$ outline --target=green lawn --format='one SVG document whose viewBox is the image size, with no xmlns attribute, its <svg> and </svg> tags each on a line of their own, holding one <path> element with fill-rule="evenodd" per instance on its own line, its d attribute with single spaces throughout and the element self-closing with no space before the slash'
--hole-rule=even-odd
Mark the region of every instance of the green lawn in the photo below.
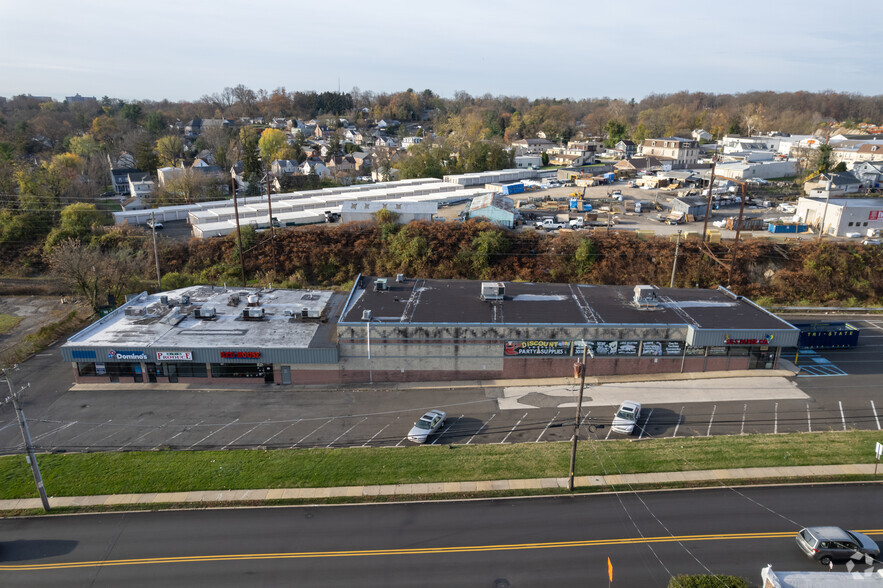
<svg viewBox="0 0 883 588">
<path fill-rule="evenodd" d="M 571 443 L 497 445 L 413 446 L 398 448 L 313 449 L 258 451 L 141 452 L 39 455 L 38 460 L 49 496 L 58 496 L 210 490 L 315 487 L 430 482 L 562 477 L 568 474 Z M 796 465 L 818 465 L 848 463 L 873 463 L 874 441 L 883 440 L 881 432 L 861 431 L 854 432 L 667 439 L 632 441 L 580 442 L 576 475 L 679 471 L 706 469 Z M 0 499 L 37 497 L 29 467 L 22 456 L 0 457 Z"/>
</svg>

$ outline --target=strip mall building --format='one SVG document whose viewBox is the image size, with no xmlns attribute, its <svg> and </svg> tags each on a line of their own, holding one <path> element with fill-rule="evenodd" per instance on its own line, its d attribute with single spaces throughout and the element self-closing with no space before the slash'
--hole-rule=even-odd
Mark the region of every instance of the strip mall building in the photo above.
<svg viewBox="0 0 883 588">
<path fill-rule="evenodd" d="M 230 288 L 197 286 L 154 295 L 141 294 L 69 339 L 62 347 L 62 357 L 73 365 L 77 382 L 154 382 L 314 384 L 477 379 L 509 379 L 572 376 L 575 358 L 587 354 L 587 375 L 720 371 L 775 368 L 782 349 L 797 346 L 800 330 L 747 300 L 722 288 L 717 290 L 470 281 L 359 277 L 349 293 L 331 291 Z"/>
</svg>

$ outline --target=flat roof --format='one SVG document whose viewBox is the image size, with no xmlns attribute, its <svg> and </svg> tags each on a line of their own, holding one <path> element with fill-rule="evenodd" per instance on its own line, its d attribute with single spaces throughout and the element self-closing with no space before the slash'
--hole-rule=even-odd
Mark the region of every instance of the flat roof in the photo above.
<svg viewBox="0 0 883 588">
<path fill-rule="evenodd" d="M 328 325 L 317 321 L 292 319 L 306 308 L 319 313 L 331 314 L 332 296 L 343 298 L 342 294 L 324 290 L 297 290 L 213 287 L 202 285 L 150 295 L 143 293 L 110 314 L 70 337 L 64 345 L 73 347 L 206 348 L 303 348 L 328 346 L 330 331 Z M 258 295 L 257 307 L 264 310 L 263 320 L 246 320 L 242 318 L 244 309 L 248 307 L 248 295 Z M 215 309 L 215 317 L 207 320 L 196 318 L 194 311 L 196 307 Z M 235 306 L 228 305 L 231 295 L 239 294 L 239 303 Z M 292 314 L 286 315 L 285 310 L 290 310 Z"/>
<path fill-rule="evenodd" d="M 656 288 L 659 305 L 640 309 L 634 302 L 634 286 L 614 286 L 505 282 L 505 297 L 503 302 L 480 300 L 481 281 L 440 280 L 409 278 L 400 283 L 393 278 L 387 278 L 388 290 L 375 291 L 373 277 L 362 277 L 362 289 L 356 284 L 349 304 L 341 316 L 340 323 L 360 323 L 365 310 L 371 310 L 372 322 L 396 324 L 449 324 L 454 323 L 584 325 L 689 325 L 696 329 L 778 329 L 795 330 L 791 325 L 742 298 L 721 290 L 674 288 Z"/>
</svg>

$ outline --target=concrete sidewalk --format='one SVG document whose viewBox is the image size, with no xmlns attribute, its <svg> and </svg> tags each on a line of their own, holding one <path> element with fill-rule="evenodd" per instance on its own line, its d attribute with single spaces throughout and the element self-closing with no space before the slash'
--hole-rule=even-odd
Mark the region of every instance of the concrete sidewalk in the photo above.
<svg viewBox="0 0 883 588">
<path fill-rule="evenodd" d="M 165 504 L 190 504 L 203 506 L 224 503 L 299 499 L 308 500 L 341 497 L 394 496 L 405 500 L 418 499 L 425 496 L 517 490 L 563 489 L 567 487 L 567 478 L 532 479 L 358 486 L 323 488 L 306 488 L 185 492 L 165 493 L 101 495 L 78 497 L 49 497 L 50 507 L 72 507 Z M 576 476 L 575 481 L 576 492 L 581 488 L 605 487 L 621 491 L 637 485 L 688 482 L 751 480 L 777 480 L 848 475 L 874 475 L 874 464 L 847 464 L 838 465 L 726 469 L 598 476 Z M 43 508 L 39 497 L 30 499 L 0 500 L 0 512 Z"/>
</svg>

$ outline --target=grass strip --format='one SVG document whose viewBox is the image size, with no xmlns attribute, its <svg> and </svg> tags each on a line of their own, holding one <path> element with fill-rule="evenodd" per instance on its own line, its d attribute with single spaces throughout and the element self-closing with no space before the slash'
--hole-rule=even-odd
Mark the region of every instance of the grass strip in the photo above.
<svg viewBox="0 0 883 588">
<path fill-rule="evenodd" d="M 460 481 L 562 477 L 569 471 L 570 442 L 538 444 L 413 446 L 398 448 L 351 448 L 279 450 L 173 451 L 39 455 L 38 460 L 48 494 L 57 496 L 277 488 L 303 488 Z M 671 472 L 709 469 L 874 463 L 874 442 L 883 438 L 878 431 L 843 432 L 732 436 L 586 442 L 578 444 L 577 476 L 625 473 Z M 29 469 L 22 455 L 0 457 L 0 499 L 37 497 Z"/>
<path fill-rule="evenodd" d="M 24 317 L 19 317 L 7 314 L 0 314 L 0 334 L 4 334 L 9 332 L 24 320 Z"/>
</svg>

